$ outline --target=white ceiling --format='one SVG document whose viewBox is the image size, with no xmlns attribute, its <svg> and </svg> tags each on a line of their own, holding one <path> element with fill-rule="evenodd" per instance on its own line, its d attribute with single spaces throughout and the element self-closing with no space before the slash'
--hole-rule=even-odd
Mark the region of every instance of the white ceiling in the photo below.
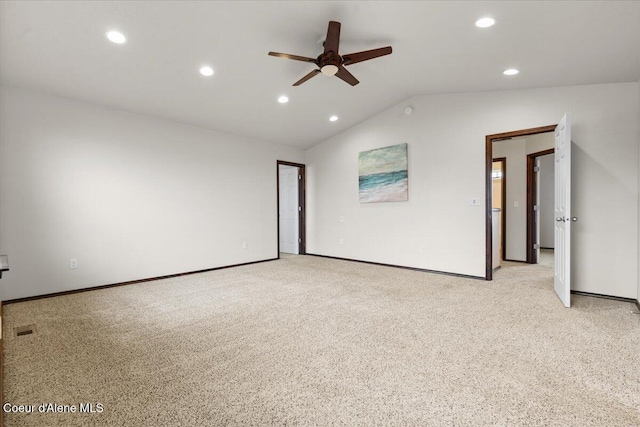
<svg viewBox="0 0 640 427">
<path fill-rule="evenodd" d="M 637 82 L 640 78 L 640 2 L 504 2 L 364 2 L 360 1 L 326 2 L 261 1 L 257 2 L 70 1 L 66 2 L 4 1 L 0 4 L 0 83 L 32 89 L 263 140 L 308 148 L 403 100 L 416 95 L 619 82 Z M 321 53 L 329 19 L 342 22 L 340 53 L 344 54 L 391 45 L 394 54 L 347 67 L 362 82 L 354 88 L 336 78 L 319 75 L 297 88 L 290 85 L 313 69 L 312 64 L 267 56 L 268 50 L 313 57 Z M 123 46 L 110 43 L 104 36 L 109 29 L 120 29 L 129 39 Z M 475 20 L 490 14 L 498 23 L 488 30 L 474 27 Z M 205 62 L 213 66 L 216 76 L 204 79 L 197 71 Z M 514 77 L 502 76 L 503 69 L 516 66 L 522 73 Z M 284 93 L 291 99 L 287 105 L 278 104 L 277 97 Z M 335 114 L 341 119 L 330 124 L 328 116 Z"/>
</svg>

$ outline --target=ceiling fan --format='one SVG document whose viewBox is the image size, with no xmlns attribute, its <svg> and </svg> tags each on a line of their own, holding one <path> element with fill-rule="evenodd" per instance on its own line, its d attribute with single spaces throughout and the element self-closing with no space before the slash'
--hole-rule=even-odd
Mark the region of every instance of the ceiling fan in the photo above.
<svg viewBox="0 0 640 427">
<path fill-rule="evenodd" d="M 340 56 L 338 52 L 339 46 L 340 33 L 341 23 L 334 21 L 330 21 L 328 28 L 326 40 L 324 43 L 324 52 L 314 59 L 314 58 L 275 52 L 269 52 L 268 55 L 311 63 L 313 63 L 319 68 L 312 71 L 293 84 L 293 86 L 298 86 L 320 73 L 329 76 L 335 76 L 339 78 L 353 86 L 357 85 L 359 82 L 350 72 L 346 70 L 345 66 L 387 55 L 392 53 L 391 46 L 344 55 Z"/>
</svg>

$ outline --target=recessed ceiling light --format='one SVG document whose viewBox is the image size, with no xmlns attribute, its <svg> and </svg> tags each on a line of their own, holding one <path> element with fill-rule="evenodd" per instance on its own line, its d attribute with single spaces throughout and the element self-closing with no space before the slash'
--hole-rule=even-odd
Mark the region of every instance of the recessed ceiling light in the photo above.
<svg viewBox="0 0 640 427">
<path fill-rule="evenodd" d="M 112 42 L 118 44 L 122 44 L 126 42 L 126 37 L 121 33 L 117 31 L 110 31 L 106 33 L 106 37 Z"/>
<path fill-rule="evenodd" d="M 213 75 L 214 74 L 214 70 L 209 66 L 202 66 L 199 71 L 203 76 L 207 76 L 208 77 Z"/>
<path fill-rule="evenodd" d="M 508 69 L 504 71 L 503 74 L 509 76 L 517 75 L 519 72 L 519 70 L 515 69 Z"/>
<path fill-rule="evenodd" d="M 283 95 L 278 98 L 278 102 L 282 104 L 286 103 L 290 100 L 289 99 L 287 96 Z"/>
<path fill-rule="evenodd" d="M 328 119 L 332 122 L 334 122 L 338 120 L 338 117 L 334 115 L 332 116 Z"/>
<path fill-rule="evenodd" d="M 493 26 L 495 23 L 495 19 L 488 17 L 483 17 L 485 18 L 478 19 L 475 23 L 476 26 L 480 28 L 487 28 Z"/>
</svg>

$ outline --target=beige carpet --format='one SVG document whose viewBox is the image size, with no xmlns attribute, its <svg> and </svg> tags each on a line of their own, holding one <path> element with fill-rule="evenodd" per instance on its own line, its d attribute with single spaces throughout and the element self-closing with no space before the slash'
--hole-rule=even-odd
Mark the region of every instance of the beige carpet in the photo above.
<svg viewBox="0 0 640 427">
<path fill-rule="evenodd" d="M 542 267 L 545 267 L 553 269 L 554 265 L 554 250 L 552 249 L 541 249 L 539 253 L 538 262 Z"/>
<path fill-rule="evenodd" d="M 292 256 L 276 261 L 147 283 L 9 305 L 5 306 L 5 401 L 17 404 L 57 403 L 61 404 L 102 403 L 105 412 L 97 414 L 5 414 L 6 426 L 264 426 L 274 425 L 523 426 L 640 426 L 640 319 L 633 304 L 574 295 L 572 309 L 565 309 L 553 292 L 550 266 L 505 263 L 490 282 L 306 256 Z M 13 327 L 36 323 L 37 334 L 13 338 Z"/>
</svg>

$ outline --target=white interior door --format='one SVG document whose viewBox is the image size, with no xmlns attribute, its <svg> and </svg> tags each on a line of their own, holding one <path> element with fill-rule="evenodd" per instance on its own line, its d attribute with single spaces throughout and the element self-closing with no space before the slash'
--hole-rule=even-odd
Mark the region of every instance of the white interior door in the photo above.
<svg viewBox="0 0 640 427">
<path fill-rule="evenodd" d="M 280 247 L 280 252 L 295 254 L 299 254 L 299 229 L 298 220 L 299 216 L 298 203 L 298 168 L 293 166 L 283 165 L 279 165 L 279 225 L 280 233 L 279 237 Z"/>
<path fill-rule="evenodd" d="M 555 130 L 555 231 L 554 235 L 555 255 L 554 290 L 565 306 L 570 308 L 571 270 L 570 254 L 571 250 L 571 225 L 572 221 L 571 212 L 571 128 L 568 114 L 565 114 Z"/>
</svg>

